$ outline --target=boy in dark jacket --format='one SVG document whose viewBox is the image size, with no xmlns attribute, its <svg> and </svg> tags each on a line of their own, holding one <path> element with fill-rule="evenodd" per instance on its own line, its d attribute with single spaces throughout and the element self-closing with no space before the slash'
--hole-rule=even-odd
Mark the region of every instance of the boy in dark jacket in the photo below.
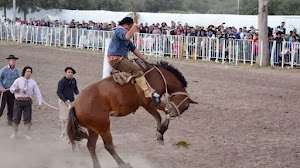
<svg viewBox="0 0 300 168">
<path fill-rule="evenodd" d="M 72 76 L 77 73 L 76 72 L 72 67 L 66 67 L 65 70 L 65 77 L 62 78 L 58 83 L 57 94 L 59 97 L 59 109 L 60 107 L 59 115 L 60 121 L 61 137 L 64 137 L 66 134 L 66 127 L 68 116 L 69 110 L 72 106 L 73 103 L 75 99 L 74 94 L 78 95 L 79 93 L 79 91 L 77 87 L 77 83 L 75 78 Z"/>
</svg>

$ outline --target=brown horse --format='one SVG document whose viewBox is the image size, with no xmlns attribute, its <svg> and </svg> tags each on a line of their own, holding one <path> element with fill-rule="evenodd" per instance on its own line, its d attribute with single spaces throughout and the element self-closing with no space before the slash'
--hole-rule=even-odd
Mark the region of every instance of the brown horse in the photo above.
<svg viewBox="0 0 300 168">
<path fill-rule="evenodd" d="M 101 168 L 95 152 L 98 135 L 102 137 L 106 150 L 111 154 L 120 167 L 131 167 L 128 163 L 124 163 L 115 150 L 110 129 L 110 116 L 120 117 L 128 115 L 136 111 L 141 106 L 152 115 L 153 115 L 157 122 L 157 129 L 156 133 L 158 141 L 163 141 L 163 135 L 168 128 L 170 118 L 174 118 L 182 114 L 186 110 L 188 109 L 190 103 L 198 104 L 191 99 L 190 99 L 185 89 L 187 86 L 187 82 L 181 73 L 175 68 L 167 62 L 162 61 L 155 65 L 146 63 L 146 67 L 144 67 L 145 76 L 152 88 L 153 88 L 161 95 L 167 95 L 164 102 L 163 102 L 158 106 L 154 106 L 149 98 L 145 98 L 141 88 L 137 89 L 132 83 L 120 85 L 114 81 L 112 77 L 106 78 L 97 83 L 93 84 L 81 92 L 69 114 L 69 119 L 67 128 L 69 139 L 74 149 L 75 145 L 75 141 L 79 141 L 85 138 L 88 138 L 87 146 L 92 159 L 94 168 Z M 167 116 L 163 123 L 160 115 L 157 110 L 162 110 L 166 112 Z M 87 128 L 88 132 L 84 131 L 83 127 Z"/>
</svg>

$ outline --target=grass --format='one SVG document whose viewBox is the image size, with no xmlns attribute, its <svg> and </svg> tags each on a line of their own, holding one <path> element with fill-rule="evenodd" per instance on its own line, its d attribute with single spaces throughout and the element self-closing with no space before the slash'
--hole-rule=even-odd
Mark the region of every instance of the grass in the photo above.
<svg viewBox="0 0 300 168">
<path fill-rule="evenodd" d="M 190 146 L 190 144 L 185 141 L 180 141 L 176 143 L 175 142 L 174 146 L 182 147 L 186 148 Z"/>
</svg>

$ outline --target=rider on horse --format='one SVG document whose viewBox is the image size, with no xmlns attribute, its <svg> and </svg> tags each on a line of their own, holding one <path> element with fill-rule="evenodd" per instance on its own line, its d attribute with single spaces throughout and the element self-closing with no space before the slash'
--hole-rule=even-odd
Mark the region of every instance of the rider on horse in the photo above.
<svg viewBox="0 0 300 168">
<path fill-rule="evenodd" d="M 160 95 L 153 89 L 151 87 L 147 81 L 143 74 L 144 74 L 143 70 L 128 59 L 128 51 L 130 51 L 142 60 L 146 61 L 147 57 L 146 57 L 138 51 L 134 45 L 130 40 L 138 29 L 138 25 L 137 16 L 133 19 L 129 17 L 125 17 L 121 22 L 120 20 L 119 26 L 115 30 L 108 49 L 108 59 L 111 67 L 122 72 L 130 73 L 136 77 L 135 80 L 138 85 L 144 92 L 145 98 L 151 98 L 153 104 L 158 105 L 160 104 Z"/>
</svg>

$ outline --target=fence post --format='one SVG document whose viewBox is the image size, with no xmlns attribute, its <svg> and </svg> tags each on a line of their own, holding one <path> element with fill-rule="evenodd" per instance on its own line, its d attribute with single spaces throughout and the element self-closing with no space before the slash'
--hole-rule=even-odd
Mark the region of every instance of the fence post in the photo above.
<svg viewBox="0 0 300 168">
<path fill-rule="evenodd" d="M 54 33 L 54 44 L 56 48 L 57 38 L 57 29 L 59 29 L 59 27 L 54 29 L 55 30 Z"/>
<path fill-rule="evenodd" d="M 260 62 L 260 66 L 262 66 L 262 62 L 263 52 L 263 41 L 261 41 L 261 48 L 259 49 L 261 49 L 260 53 L 261 51 Z"/>
<path fill-rule="evenodd" d="M 36 32 L 36 46 L 38 43 L 38 37 L 39 27 L 36 27 L 37 31 Z"/>
<path fill-rule="evenodd" d="M 31 28 L 30 41 L 31 44 L 34 44 L 34 40 L 35 28 L 34 26 L 29 27 Z"/>
<path fill-rule="evenodd" d="M 67 26 L 65 24 L 64 33 L 64 48 L 67 48 Z"/>
<path fill-rule="evenodd" d="M 97 33 L 98 31 L 97 44 L 97 52 L 100 48 L 100 31 L 98 29 Z"/>
<path fill-rule="evenodd" d="M 152 49 L 153 45 L 152 40 L 152 36 L 150 34 L 150 56 L 152 56 Z"/>
<path fill-rule="evenodd" d="M 273 41 L 273 44 L 271 52 L 271 57 L 270 61 L 271 67 L 274 67 L 274 56 L 276 48 L 276 46 L 277 42 L 275 41 Z"/>
<path fill-rule="evenodd" d="M 186 50 L 186 59 L 189 59 L 189 46 L 188 41 L 189 43 L 189 38 L 192 38 L 190 36 L 186 36 L 185 42 Z"/>
<path fill-rule="evenodd" d="M 19 36 L 18 40 L 21 45 L 22 41 L 23 33 L 22 34 L 23 30 L 23 26 L 24 25 L 20 26 L 19 33 L 18 38 Z"/>
<path fill-rule="evenodd" d="M 222 53 L 222 64 L 226 63 L 225 62 L 225 57 L 226 43 L 226 39 L 223 40 Z"/>
<path fill-rule="evenodd" d="M 238 53 L 239 47 L 239 43 L 240 42 L 236 41 L 237 45 L 236 46 L 236 58 L 235 62 L 236 60 L 236 65 L 238 65 Z"/>
<path fill-rule="evenodd" d="M 252 45 L 251 49 L 252 47 L 251 58 L 251 66 L 253 66 L 254 56 L 254 50 L 255 52 L 254 45 L 254 41 L 252 39 L 251 43 L 252 41 L 251 45 Z"/>
<path fill-rule="evenodd" d="M 48 46 L 49 40 L 49 27 L 47 27 L 46 30 L 47 30 L 46 35 L 46 44 L 44 45 Z"/>
<path fill-rule="evenodd" d="M 144 46 L 143 44 L 144 55 L 146 55 L 146 51 L 147 39 L 144 34 L 143 36 L 143 42 Z"/>
<path fill-rule="evenodd" d="M 78 45 L 79 41 L 79 29 L 77 27 L 76 32 L 76 40 L 75 41 L 76 45 L 76 49 L 80 48 L 79 47 L 79 43 Z"/>
<path fill-rule="evenodd" d="M 163 35 L 163 45 L 162 52 L 162 56 L 163 58 L 166 52 L 165 49 L 168 45 L 166 43 L 166 35 Z"/>
<path fill-rule="evenodd" d="M 3 24 L 1 22 L 0 27 L 0 31 L 1 35 L 0 33 L 1 38 L 1 42 L 3 38 Z"/>
<path fill-rule="evenodd" d="M 155 36 L 155 57 L 159 56 L 158 55 L 158 39 L 156 35 Z"/>
<path fill-rule="evenodd" d="M 92 30 L 92 34 L 93 46 L 93 52 L 95 49 L 95 41 L 96 33 L 95 35 L 96 31 L 94 30 Z"/>
<path fill-rule="evenodd" d="M 49 46 L 51 47 L 52 46 L 53 36 L 53 28 L 51 28 L 50 31 L 50 39 Z M 54 36 L 55 36 L 55 35 L 54 34 Z"/>
<path fill-rule="evenodd" d="M 84 35 L 85 29 L 82 29 L 81 42 L 80 46 L 81 50 L 83 49 L 84 39 Z"/>
<path fill-rule="evenodd" d="M 102 39 L 102 52 L 104 52 L 104 51 L 105 43 L 104 45 L 105 41 L 105 33 L 106 32 L 102 31 L 102 36 L 103 34 Z"/>
<path fill-rule="evenodd" d="M 70 48 L 72 48 L 73 44 L 73 29 L 70 29 Z"/>
<path fill-rule="evenodd" d="M 294 62 L 295 52 L 295 43 L 292 43 L 292 48 L 291 46 L 292 50 L 292 54 L 291 57 L 292 55 L 291 62 L 291 68 L 295 67 L 294 66 Z"/>
<path fill-rule="evenodd" d="M 194 45 L 195 47 L 194 60 L 197 60 L 198 50 L 198 39 L 199 41 L 198 37 L 195 37 L 195 44 Z"/>
<path fill-rule="evenodd" d="M 246 56 L 245 45 L 246 41 L 245 43 L 246 40 L 243 40 L 243 48 L 242 46 L 243 54 L 243 64 L 246 64 Z"/>
<path fill-rule="evenodd" d="M 182 48 L 181 44 L 181 40 L 182 36 L 178 36 L 178 40 L 177 38 L 178 42 L 177 53 L 177 58 L 178 60 L 180 56 L 181 46 Z"/>
<path fill-rule="evenodd" d="M 111 68 L 108 60 L 107 54 L 110 41 L 110 39 L 106 39 L 103 43 L 105 43 L 105 50 L 103 64 L 103 70 L 102 79 L 106 78 L 106 77 L 110 76 L 110 72 Z"/>
<path fill-rule="evenodd" d="M 202 50 L 202 55 L 201 53 L 202 57 L 202 60 L 206 59 L 206 51 L 205 53 L 206 46 L 205 48 L 206 44 L 206 38 L 201 38 L 201 43 L 200 43 Z"/>
<path fill-rule="evenodd" d="M 220 53 L 219 49 L 220 43 L 220 39 L 217 38 L 216 51 L 216 58 L 215 62 L 219 62 L 219 53 Z"/>
<path fill-rule="evenodd" d="M 284 54 L 282 50 L 281 63 L 281 68 L 284 68 Z M 284 47 L 286 45 L 284 41 L 283 40 L 282 45 Z"/>
<path fill-rule="evenodd" d="M 212 41 L 210 37 L 209 39 L 209 46 L 208 44 L 209 48 L 209 51 L 208 49 L 209 53 L 208 55 L 209 57 L 209 61 L 211 61 L 211 56 L 212 52 L 211 54 L 212 49 L 211 51 Z"/>
<path fill-rule="evenodd" d="M 61 28 L 59 26 L 59 40 L 58 38 L 59 42 L 59 48 L 61 45 Z"/>
</svg>

